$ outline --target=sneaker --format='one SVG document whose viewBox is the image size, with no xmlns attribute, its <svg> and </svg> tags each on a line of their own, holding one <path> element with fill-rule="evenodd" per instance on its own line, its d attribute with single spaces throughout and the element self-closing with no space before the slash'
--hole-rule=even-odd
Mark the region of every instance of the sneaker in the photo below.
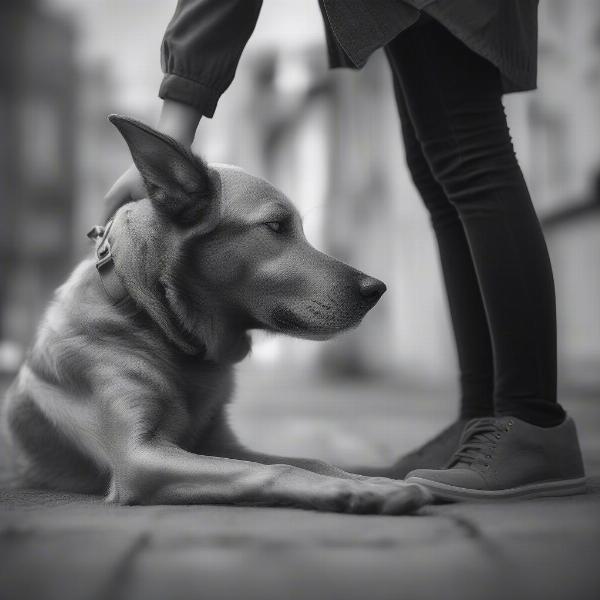
<svg viewBox="0 0 600 600">
<path fill-rule="evenodd" d="M 586 492 L 586 483 L 580 449 L 574 422 L 569 416 L 560 425 L 549 428 L 538 427 L 513 417 L 475 419 L 469 422 L 465 428 L 459 447 L 445 470 L 417 469 L 408 474 L 406 482 L 417 483 L 430 489 L 436 499 L 449 500 L 518 499 L 545 496 L 561 496 Z"/>
<path fill-rule="evenodd" d="M 458 448 L 461 437 L 468 420 L 458 420 L 446 428 L 425 444 L 402 457 L 389 468 L 389 477 L 397 479 L 404 479 L 409 472 L 418 469 L 440 469 L 446 466 Z"/>
</svg>

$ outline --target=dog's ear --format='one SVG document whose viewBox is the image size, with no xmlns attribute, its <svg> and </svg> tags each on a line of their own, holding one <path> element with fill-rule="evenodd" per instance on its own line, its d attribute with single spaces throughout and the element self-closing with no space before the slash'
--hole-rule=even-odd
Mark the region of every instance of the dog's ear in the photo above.
<svg viewBox="0 0 600 600">
<path fill-rule="evenodd" d="M 107 118 L 116 126 L 124 138 L 129 148 L 135 165 L 143 178 L 149 197 L 157 209 L 179 224 L 188 225 L 199 223 L 213 216 L 216 208 L 216 195 L 206 164 L 173 139 L 133 119 L 113 114 Z"/>
</svg>

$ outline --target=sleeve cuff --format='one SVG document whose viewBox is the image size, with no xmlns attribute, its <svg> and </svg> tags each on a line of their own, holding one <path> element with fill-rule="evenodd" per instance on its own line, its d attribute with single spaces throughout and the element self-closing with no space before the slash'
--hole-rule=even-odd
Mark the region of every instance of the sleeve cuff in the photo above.
<svg viewBox="0 0 600 600">
<path fill-rule="evenodd" d="M 219 99 L 221 94 L 213 89 L 193 80 L 171 73 L 166 73 L 163 79 L 159 91 L 159 97 L 163 99 L 168 99 L 190 105 L 198 109 L 204 116 L 209 118 L 213 117 Z"/>
</svg>

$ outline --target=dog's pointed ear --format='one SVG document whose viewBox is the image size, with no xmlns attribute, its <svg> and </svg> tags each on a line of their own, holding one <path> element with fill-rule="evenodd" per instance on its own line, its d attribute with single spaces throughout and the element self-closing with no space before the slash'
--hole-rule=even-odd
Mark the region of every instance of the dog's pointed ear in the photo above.
<svg viewBox="0 0 600 600">
<path fill-rule="evenodd" d="M 216 195 L 206 164 L 173 139 L 133 119 L 113 114 L 108 117 L 121 133 L 129 148 L 135 165 L 143 179 L 150 199 L 157 209 L 179 224 L 188 225 L 198 223 L 213 216 L 216 208 Z"/>
</svg>

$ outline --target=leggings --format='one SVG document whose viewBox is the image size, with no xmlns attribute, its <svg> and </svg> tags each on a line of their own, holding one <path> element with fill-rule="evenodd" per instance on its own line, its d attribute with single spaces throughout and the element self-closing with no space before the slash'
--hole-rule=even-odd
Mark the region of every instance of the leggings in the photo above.
<svg viewBox="0 0 600 600">
<path fill-rule="evenodd" d="M 558 425 L 564 418 L 564 412 L 556 399 L 556 317 L 553 275 L 544 237 L 512 145 L 502 101 L 501 76 L 496 67 L 463 44 L 435 20 L 422 20 L 398 36 L 385 49 L 392 73 L 408 168 L 430 216 L 437 241 L 457 350 L 460 373 L 462 418 L 510 415 L 543 427 Z"/>
</svg>

